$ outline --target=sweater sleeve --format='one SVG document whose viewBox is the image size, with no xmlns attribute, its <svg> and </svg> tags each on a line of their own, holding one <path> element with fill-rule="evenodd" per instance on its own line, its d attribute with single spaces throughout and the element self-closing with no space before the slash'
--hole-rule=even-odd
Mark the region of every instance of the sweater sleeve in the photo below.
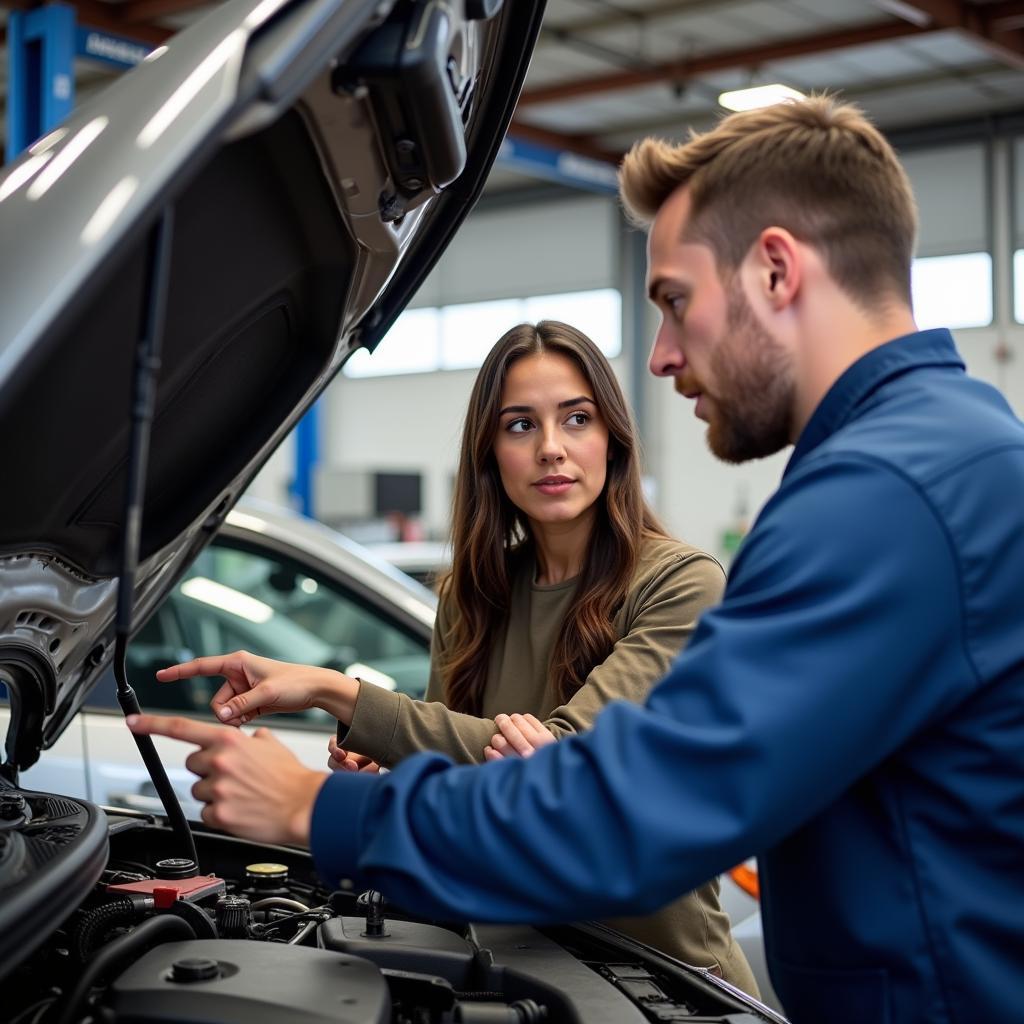
<svg viewBox="0 0 1024 1024">
<path fill-rule="evenodd" d="M 582 686 L 567 703 L 553 710 L 544 723 L 557 738 L 586 730 L 606 703 L 619 698 L 641 703 L 655 683 L 662 678 L 689 638 L 701 613 L 720 599 L 725 575 L 716 561 L 699 552 L 662 559 L 627 599 L 625 632 L 606 659 L 592 670 Z M 493 720 L 450 711 L 441 701 L 443 693 L 438 667 L 448 626 L 447 608 L 442 601 L 432 643 L 431 678 L 425 703 L 365 684 L 361 686 L 351 727 L 345 745 L 389 767 L 410 754 L 425 750 L 439 751 L 459 763 L 483 763 L 483 750 L 498 729 Z"/>
<path fill-rule="evenodd" d="M 444 690 L 440 669 L 446 650 L 446 640 L 450 625 L 450 604 L 442 595 L 431 641 L 430 677 L 424 701 L 417 701 L 406 695 L 386 690 L 363 682 L 360 687 L 351 724 L 345 739 L 346 748 L 371 757 L 384 767 L 391 767 L 408 755 L 425 750 L 438 751 L 461 763 L 483 762 L 483 750 L 496 730 L 494 721 L 449 710 L 443 702 Z"/>
<path fill-rule="evenodd" d="M 724 571 L 714 559 L 699 551 L 660 562 L 631 597 L 625 610 L 627 621 L 625 632 L 606 659 L 592 670 L 581 687 L 568 702 L 552 710 L 544 724 L 558 738 L 588 730 L 604 706 L 617 698 L 641 704 L 655 684 L 665 676 L 673 662 L 686 645 L 701 615 L 721 599 L 725 583 Z"/>
</svg>

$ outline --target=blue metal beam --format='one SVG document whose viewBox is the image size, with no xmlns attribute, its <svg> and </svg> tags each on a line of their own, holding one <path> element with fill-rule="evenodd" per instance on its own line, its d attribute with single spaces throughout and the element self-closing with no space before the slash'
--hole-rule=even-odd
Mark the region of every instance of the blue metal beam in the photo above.
<svg viewBox="0 0 1024 1024">
<path fill-rule="evenodd" d="M 304 515 L 315 517 L 314 490 L 315 470 L 320 458 L 320 405 L 318 401 L 307 412 L 293 430 L 295 458 L 294 474 L 289 489 L 294 504 Z"/>
<path fill-rule="evenodd" d="M 608 195 L 617 195 L 616 167 L 609 163 L 569 151 L 561 150 L 536 142 L 508 136 L 502 143 L 497 159 L 498 165 L 533 177 L 555 182 L 573 188 Z"/>
<path fill-rule="evenodd" d="M 70 114 L 74 104 L 75 10 L 68 5 L 55 3 L 26 12 L 14 11 L 9 15 L 7 31 L 9 74 L 7 113 L 6 161 L 10 162 L 32 143 L 45 134 Z"/>
</svg>

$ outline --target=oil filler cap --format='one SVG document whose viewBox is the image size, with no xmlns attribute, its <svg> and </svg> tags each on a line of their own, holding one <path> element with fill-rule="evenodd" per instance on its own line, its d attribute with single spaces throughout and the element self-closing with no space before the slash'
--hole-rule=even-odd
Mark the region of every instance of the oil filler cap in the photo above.
<svg viewBox="0 0 1024 1024">
<path fill-rule="evenodd" d="M 220 973 L 217 961 L 209 958 L 200 957 L 177 960 L 172 966 L 171 973 L 171 980 L 180 983 L 190 983 L 211 980 L 217 978 Z"/>
<path fill-rule="evenodd" d="M 168 880 L 185 879 L 195 877 L 198 872 L 196 863 L 188 858 L 167 858 L 156 862 L 155 869 L 158 878 Z"/>
</svg>

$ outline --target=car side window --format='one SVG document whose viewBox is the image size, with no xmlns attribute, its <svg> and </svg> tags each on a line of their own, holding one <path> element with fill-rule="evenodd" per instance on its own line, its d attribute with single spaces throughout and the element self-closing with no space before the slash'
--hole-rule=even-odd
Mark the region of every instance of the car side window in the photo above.
<svg viewBox="0 0 1024 1024">
<path fill-rule="evenodd" d="M 203 677 L 171 684 L 156 683 L 155 669 L 201 654 L 230 652 L 241 648 L 270 658 L 333 668 L 417 698 L 423 696 L 429 672 L 429 640 L 409 634 L 369 602 L 292 560 L 216 541 L 203 551 L 184 577 L 133 640 L 128 651 L 129 675 L 146 709 L 205 714 L 221 680 Z M 291 716 L 283 716 L 274 724 L 331 727 L 334 719 L 317 708 Z"/>
</svg>

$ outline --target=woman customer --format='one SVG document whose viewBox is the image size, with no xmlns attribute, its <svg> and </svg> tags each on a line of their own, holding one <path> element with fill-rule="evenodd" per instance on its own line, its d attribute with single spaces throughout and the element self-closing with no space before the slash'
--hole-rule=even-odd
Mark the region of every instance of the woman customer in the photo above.
<svg viewBox="0 0 1024 1024">
<path fill-rule="evenodd" d="M 330 766 L 350 769 L 392 765 L 413 752 L 433 749 L 465 763 L 531 752 L 549 736 L 554 740 L 587 729 L 603 706 L 612 699 L 643 700 L 684 645 L 702 611 L 720 598 L 724 574 L 715 559 L 665 534 L 642 495 L 636 430 L 610 364 L 586 336 L 564 323 L 547 321 L 513 328 L 490 351 L 474 384 L 466 419 L 454 498 L 452 570 L 441 587 L 426 701 L 418 701 L 327 669 L 283 664 L 242 652 L 163 669 L 157 676 L 165 682 L 194 674 L 223 675 L 227 681 L 211 702 L 221 721 L 239 725 L 259 714 L 318 706 L 348 727 L 342 750 L 332 741 Z M 755 982 L 718 903 L 718 881 L 712 881 L 651 916 L 608 923 L 688 963 L 718 971 L 736 986 L 756 994 Z M 508 718 L 509 713 L 529 713 L 534 719 Z"/>
</svg>

